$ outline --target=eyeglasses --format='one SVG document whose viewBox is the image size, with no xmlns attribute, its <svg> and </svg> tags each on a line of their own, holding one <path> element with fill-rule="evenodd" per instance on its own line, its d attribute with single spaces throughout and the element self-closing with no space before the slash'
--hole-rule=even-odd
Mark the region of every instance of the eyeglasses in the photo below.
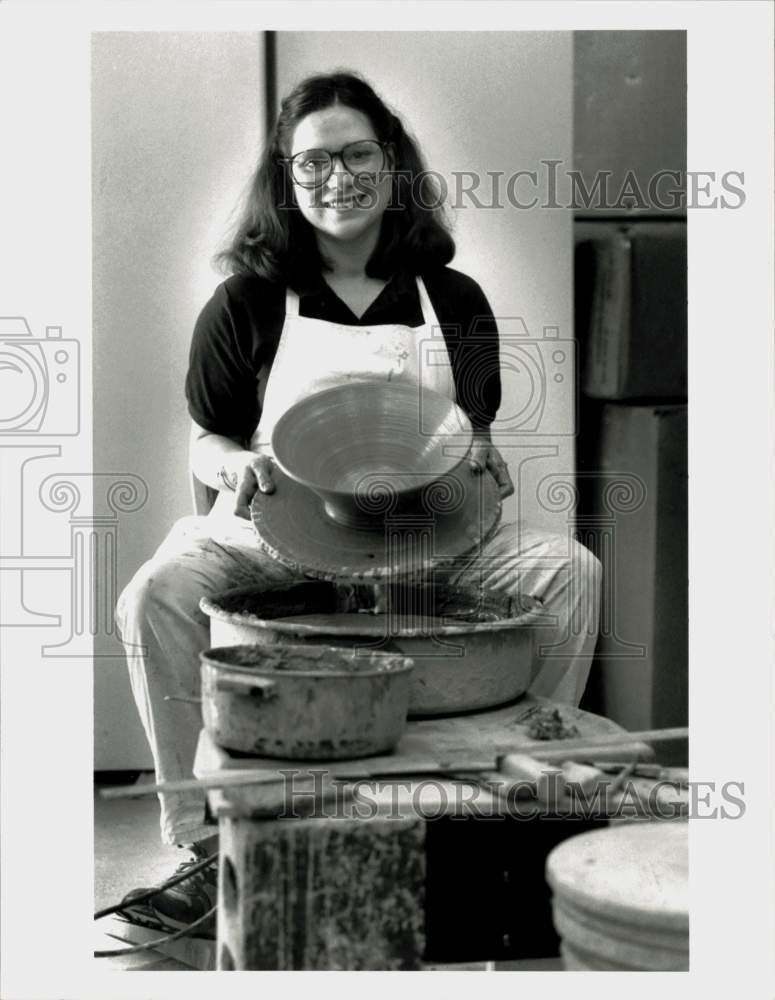
<svg viewBox="0 0 775 1000">
<path fill-rule="evenodd" d="M 304 188 L 315 188 L 325 183 L 331 175 L 334 157 L 339 156 L 345 169 L 354 177 L 377 174 L 385 168 L 386 162 L 385 150 L 391 144 L 372 140 L 362 140 L 347 144 L 336 154 L 323 149 L 309 149 L 300 152 L 291 157 L 281 158 L 281 162 L 290 163 L 294 182 Z"/>
</svg>

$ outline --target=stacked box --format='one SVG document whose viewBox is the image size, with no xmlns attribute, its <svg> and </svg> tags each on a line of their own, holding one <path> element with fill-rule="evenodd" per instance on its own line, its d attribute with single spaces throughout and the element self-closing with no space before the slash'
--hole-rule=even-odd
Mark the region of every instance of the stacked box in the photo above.
<svg viewBox="0 0 775 1000">
<path fill-rule="evenodd" d="M 681 221 L 625 223 L 577 222 L 575 228 L 576 327 L 581 349 L 583 393 L 592 398 L 611 400 L 685 400 L 687 392 L 687 256 L 686 223 Z"/>
<path fill-rule="evenodd" d="M 633 730 L 688 724 L 688 672 L 687 429 L 687 405 L 638 406 L 607 403 L 599 410 L 599 430 L 595 471 L 587 474 L 590 484 L 587 507 L 579 512 L 579 532 L 603 563 L 603 607 L 594 669 L 598 674 L 600 711 L 624 727 Z"/>
</svg>

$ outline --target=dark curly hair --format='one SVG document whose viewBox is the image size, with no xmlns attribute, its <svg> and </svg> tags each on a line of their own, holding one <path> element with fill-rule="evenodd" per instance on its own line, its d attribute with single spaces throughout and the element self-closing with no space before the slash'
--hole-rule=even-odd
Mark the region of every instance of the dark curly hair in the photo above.
<svg viewBox="0 0 775 1000">
<path fill-rule="evenodd" d="M 393 198 L 382 218 L 379 241 L 365 268 L 370 277 L 387 278 L 400 267 L 418 273 L 432 266 L 442 266 L 452 260 L 456 249 L 441 212 L 441 201 L 433 176 L 427 172 L 415 140 L 365 80 L 348 71 L 307 77 L 283 100 L 279 115 L 254 173 L 233 240 L 215 259 L 224 271 L 235 273 L 254 273 L 266 279 L 293 282 L 325 269 L 312 228 L 287 192 L 293 190 L 287 166 L 281 159 L 289 155 L 293 132 L 301 120 L 309 114 L 339 103 L 367 115 L 378 140 L 392 144 L 395 158 Z"/>
</svg>

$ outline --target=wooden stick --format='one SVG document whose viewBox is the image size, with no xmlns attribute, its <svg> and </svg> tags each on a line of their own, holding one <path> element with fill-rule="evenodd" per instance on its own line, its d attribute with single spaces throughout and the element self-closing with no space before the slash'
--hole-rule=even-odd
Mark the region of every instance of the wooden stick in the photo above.
<svg viewBox="0 0 775 1000">
<path fill-rule="evenodd" d="M 103 789 L 100 793 L 102 798 L 110 799 L 140 797 L 151 794 L 227 788 L 253 785 L 276 784 L 286 781 L 286 776 L 278 773 L 281 766 L 284 771 L 291 771 L 293 778 L 301 780 L 312 771 L 323 771 L 332 778 L 350 779 L 408 775 L 445 772 L 452 768 L 452 764 L 436 763 L 401 763 L 399 758 L 394 768 L 388 768 L 381 764 L 376 771 L 355 762 L 299 761 L 281 764 L 275 769 L 247 769 L 195 778 L 156 784 L 124 786 Z M 463 769 L 477 771 L 492 770 L 494 766 L 493 759 L 480 761 Z"/>
<path fill-rule="evenodd" d="M 668 729 L 618 733 L 608 737 L 566 740 L 536 741 L 515 747 L 511 752 L 528 755 L 547 762 L 586 758 L 600 750 L 643 742 L 647 743 L 688 738 L 688 728 Z M 404 763 L 397 757 L 394 768 L 381 765 L 375 770 L 370 769 L 368 760 L 330 763 L 309 761 L 279 764 L 285 770 L 297 768 L 299 774 L 323 768 L 334 778 L 369 778 L 428 773 L 498 771 L 507 753 L 502 753 L 495 759 L 465 763 L 440 761 L 432 764 Z M 283 782 L 286 777 L 264 767 L 158 784 L 123 786 L 100 790 L 101 797 L 107 799 L 140 797 L 152 794 L 216 789 Z"/>
<path fill-rule="evenodd" d="M 613 780 L 607 790 L 609 795 L 620 790 L 629 776 L 633 775 L 636 766 L 636 762 L 630 762 L 622 768 Z"/>
</svg>

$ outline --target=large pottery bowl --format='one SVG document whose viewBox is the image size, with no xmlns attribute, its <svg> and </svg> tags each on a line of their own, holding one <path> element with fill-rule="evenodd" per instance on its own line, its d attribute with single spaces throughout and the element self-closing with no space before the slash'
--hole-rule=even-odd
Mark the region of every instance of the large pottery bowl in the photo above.
<svg viewBox="0 0 775 1000">
<path fill-rule="evenodd" d="M 318 494 L 330 519 L 349 527 L 371 528 L 387 514 L 423 511 L 423 490 L 459 467 L 472 443 L 472 427 L 465 413 L 450 399 L 424 388 L 399 383 L 368 381 L 348 384 L 319 392 L 291 406 L 276 423 L 272 436 L 272 452 L 285 475 Z"/>
</svg>

